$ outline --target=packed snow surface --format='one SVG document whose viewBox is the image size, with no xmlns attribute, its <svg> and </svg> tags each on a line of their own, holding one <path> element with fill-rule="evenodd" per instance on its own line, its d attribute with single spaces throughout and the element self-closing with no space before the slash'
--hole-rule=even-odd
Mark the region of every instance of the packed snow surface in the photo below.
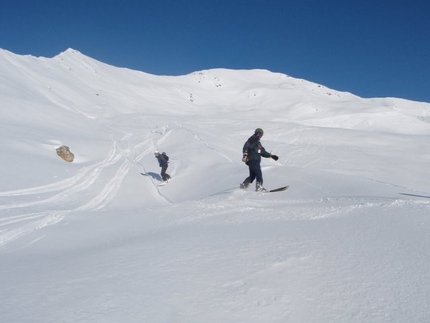
<svg viewBox="0 0 430 323">
<path fill-rule="evenodd" d="M 0 49 L 0 161 L 0 323 L 87 322 L 215 323 L 309 322 L 430 322 L 430 104 L 393 98 L 365 99 L 304 80 L 264 70 L 211 69 L 177 77 L 157 76 L 107 65 L 70 49 L 53 58 L 22 56 Z M 262 159 L 264 186 L 269 189 L 290 184 L 287 191 L 267 194 L 238 188 L 249 172 L 242 160 L 242 146 L 257 126 L 265 130 L 262 143 L 266 150 L 279 156 L 279 160 Z M 168 172 L 173 180 L 160 187 L 160 170 L 153 151 L 165 151 L 170 157 Z M 76 158 L 71 164 L 59 159 L 55 150 L 62 145 L 69 146 Z"/>
</svg>

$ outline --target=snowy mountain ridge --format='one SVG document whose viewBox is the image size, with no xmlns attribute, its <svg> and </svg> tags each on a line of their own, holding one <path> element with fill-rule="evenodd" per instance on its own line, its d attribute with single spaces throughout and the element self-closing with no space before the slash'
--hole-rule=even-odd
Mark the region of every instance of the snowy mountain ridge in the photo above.
<svg viewBox="0 0 430 323">
<path fill-rule="evenodd" d="M 155 107 L 161 98 L 168 98 L 173 103 L 171 109 L 182 114 L 197 113 L 205 115 L 227 113 L 230 118 L 241 118 L 231 112 L 238 111 L 243 112 L 258 108 L 273 113 L 274 118 L 280 117 L 295 121 L 315 120 L 321 118 L 322 101 L 328 107 L 322 113 L 332 115 L 334 127 L 342 127 L 343 119 L 348 119 L 351 114 L 357 114 L 357 119 L 367 118 L 366 111 L 371 110 L 371 114 L 385 112 L 390 119 L 391 114 L 399 112 L 422 120 L 428 118 L 430 104 L 392 98 L 378 99 L 362 99 L 349 93 L 332 90 L 320 85 L 300 79 L 293 78 L 286 75 L 262 70 L 238 71 L 221 69 L 207 70 L 176 77 L 166 76 L 157 76 L 121 68 L 116 68 L 90 58 L 73 49 L 69 49 L 51 59 L 21 56 L 2 50 L 2 66 L 8 66 L 3 76 L 8 87 L 6 91 L 14 90 L 15 95 L 21 91 L 48 99 L 53 106 L 60 106 L 66 109 L 81 113 L 90 118 L 125 111 L 131 113 L 139 111 L 155 114 L 160 110 Z M 69 92 L 74 98 L 73 102 L 64 101 L 63 91 Z M 32 88 L 28 89 L 22 88 L 26 83 L 21 80 L 33 79 Z M 273 102 L 273 97 L 282 100 L 281 104 Z M 419 122 L 413 128 L 417 130 L 422 129 Z M 346 103 L 354 102 L 353 109 Z M 69 84 L 63 84 L 66 78 Z M 128 99 L 119 101 L 119 97 Z M 363 123 L 357 120 L 356 125 Z M 348 121 L 345 127 L 350 128 Z"/>
</svg>

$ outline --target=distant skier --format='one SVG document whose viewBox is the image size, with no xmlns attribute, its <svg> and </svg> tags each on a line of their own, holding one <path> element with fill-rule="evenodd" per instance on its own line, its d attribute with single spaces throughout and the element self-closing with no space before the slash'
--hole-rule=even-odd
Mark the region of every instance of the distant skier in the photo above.
<svg viewBox="0 0 430 323">
<path fill-rule="evenodd" d="M 256 191 L 267 191 L 263 186 L 263 178 L 260 164 L 261 162 L 261 157 L 270 158 L 274 159 L 275 161 L 278 160 L 278 156 L 268 153 L 262 145 L 260 141 L 264 133 L 264 132 L 261 128 L 257 128 L 254 133 L 246 142 L 243 147 L 243 156 L 242 161 L 248 165 L 249 169 L 249 175 L 240 186 L 240 188 L 245 189 L 256 179 Z"/>
<path fill-rule="evenodd" d="M 168 165 L 169 158 L 165 152 L 164 151 L 161 155 L 158 151 L 155 151 L 154 154 L 158 161 L 161 168 L 161 176 L 163 181 L 167 182 L 171 177 L 166 172 Z"/>
</svg>

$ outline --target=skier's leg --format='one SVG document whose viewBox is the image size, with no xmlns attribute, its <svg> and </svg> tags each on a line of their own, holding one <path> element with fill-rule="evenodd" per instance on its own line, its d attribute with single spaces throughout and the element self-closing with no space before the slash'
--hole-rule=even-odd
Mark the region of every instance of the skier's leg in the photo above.
<svg viewBox="0 0 430 323">
<path fill-rule="evenodd" d="M 265 191 L 265 188 L 263 186 L 263 178 L 260 164 L 257 164 L 254 170 L 256 174 L 256 191 Z"/>
<path fill-rule="evenodd" d="M 161 176 L 163 181 L 166 181 L 167 180 L 166 173 L 167 165 L 163 165 L 161 168 Z"/>
<path fill-rule="evenodd" d="M 245 189 L 253 182 L 255 178 L 255 174 L 251 165 L 252 165 L 250 161 L 248 164 L 249 170 L 249 175 L 244 181 L 241 185 L 240 183 L 240 188 Z"/>
<path fill-rule="evenodd" d="M 245 189 L 250 185 L 251 181 L 250 182 L 250 177 L 247 177 L 244 181 L 244 182 L 240 184 L 240 188 Z"/>
<path fill-rule="evenodd" d="M 252 161 L 249 163 L 250 177 L 251 181 L 249 182 L 252 183 L 256 178 L 258 182 L 260 180 L 261 180 L 262 175 L 261 174 L 261 169 L 259 164 L 258 161 Z"/>
<path fill-rule="evenodd" d="M 258 167 L 255 168 L 256 179 L 259 184 L 263 185 L 263 178 L 261 168 L 259 164 Z"/>
<path fill-rule="evenodd" d="M 168 164 L 166 164 L 166 168 L 165 173 L 167 180 L 171 179 L 171 176 L 170 175 L 166 173 L 168 166 Z"/>
<path fill-rule="evenodd" d="M 250 184 L 251 183 L 255 180 L 257 176 L 256 169 L 256 161 L 253 161 L 249 162 L 249 169 L 250 177 L 249 175 L 250 180 Z"/>
</svg>

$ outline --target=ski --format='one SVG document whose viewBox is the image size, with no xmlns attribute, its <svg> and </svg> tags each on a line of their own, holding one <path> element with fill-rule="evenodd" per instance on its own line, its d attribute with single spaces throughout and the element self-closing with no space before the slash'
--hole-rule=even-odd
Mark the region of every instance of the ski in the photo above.
<svg viewBox="0 0 430 323">
<path fill-rule="evenodd" d="M 287 190 L 289 187 L 289 185 L 285 186 L 284 186 L 277 188 L 269 190 L 265 189 L 264 189 L 260 191 L 256 191 L 259 192 L 266 193 L 275 192 L 279 192 Z M 246 187 L 242 187 L 242 183 L 240 187 L 242 190 L 246 190 Z"/>
<path fill-rule="evenodd" d="M 277 189 L 267 190 L 266 193 L 275 192 L 279 192 L 284 191 L 290 187 L 288 186 L 282 186 L 284 187 L 275 188 Z"/>
</svg>

